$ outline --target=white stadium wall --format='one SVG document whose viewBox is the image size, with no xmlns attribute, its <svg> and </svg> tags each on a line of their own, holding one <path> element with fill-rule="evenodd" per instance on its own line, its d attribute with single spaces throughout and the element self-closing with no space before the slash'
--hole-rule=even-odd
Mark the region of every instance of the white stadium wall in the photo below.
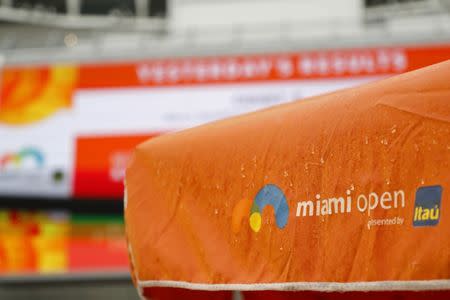
<svg viewBox="0 0 450 300">
<path fill-rule="evenodd" d="M 232 25 L 252 25 L 286 23 L 325 23 L 332 20 L 344 20 L 358 22 L 362 15 L 362 2 L 359 0 L 324 0 L 308 1 L 286 0 L 282 1 L 276 0 L 265 0 L 261 1 L 249 0 L 234 0 L 228 1 L 206 0 L 172 0 L 170 8 L 170 16 L 172 29 L 182 29 L 188 27 L 227 26 Z"/>
</svg>

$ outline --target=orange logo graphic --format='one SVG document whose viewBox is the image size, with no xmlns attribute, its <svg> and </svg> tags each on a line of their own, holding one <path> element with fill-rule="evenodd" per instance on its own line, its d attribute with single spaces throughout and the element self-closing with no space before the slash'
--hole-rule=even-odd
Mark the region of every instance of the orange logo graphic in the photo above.
<svg viewBox="0 0 450 300">
<path fill-rule="evenodd" d="M 78 72 L 77 68 L 73 66 L 60 66 L 30 68 L 24 69 L 7 69 L 3 72 L 1 80 L 0 111 L 0 123 L 5 123 L 13 125 L 20 125 L 27 124 L 41 120 L 64 108 L 69 108 L 71 105 L 72 94 L 77 82 Z"/>
</svg>

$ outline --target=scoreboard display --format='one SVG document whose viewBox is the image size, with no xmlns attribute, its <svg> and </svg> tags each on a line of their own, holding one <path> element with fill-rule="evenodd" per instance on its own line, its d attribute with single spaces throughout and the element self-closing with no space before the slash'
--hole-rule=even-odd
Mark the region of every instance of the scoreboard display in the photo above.
<svg viewBox="0 0 450 300">
<path fill-rule="evenodd" d="M 299 52 L 209 57 L 170 58 L 114 63 L 76 64 L 59 64 L 43 66 L 5 67 L 1 74 L 0 134 L 0 196 L 37 196 L 70 199 L 77 198 L 106 198 L 115 199 L 123 197 L 123 181 L 125 168 L 136 145 L 148 139 L 163 134 L 199 125 L 216 120 L 311 96 L 351 87 L 450 59 L 450 45 L 407 46 L 309 51 Z M 109 8 L 96 1 L 98 7 Z"/>
</svg>

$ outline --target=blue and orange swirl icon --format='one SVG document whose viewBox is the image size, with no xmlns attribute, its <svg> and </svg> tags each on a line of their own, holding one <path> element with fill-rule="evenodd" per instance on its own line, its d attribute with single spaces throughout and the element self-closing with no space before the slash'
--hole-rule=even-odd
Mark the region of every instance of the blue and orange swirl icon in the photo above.
<svg viewBox="0 0 450 300">
<path fill-rule="evenodd" d="M 239 232 L 242 218 L 246 215 L 248 216 L 249 224 L 251 228 L 254 232 L 259 232 L 262 224 L 262 212 L 266 206 L 272 206 L 275 214 L 276 224 L 279 229 L 283 229 L 287 225 L 289 213 L 289 207 L 287 203 L 287 200 L 282 190 L 277 186 L 273 184 L 267 184 L 259 190 L 250 206 L 247 204 L 249 203 L 247 199 L 243 199 L 235 206 L 232 217 L 232 228 L 235 233 Z"/>
</svg>

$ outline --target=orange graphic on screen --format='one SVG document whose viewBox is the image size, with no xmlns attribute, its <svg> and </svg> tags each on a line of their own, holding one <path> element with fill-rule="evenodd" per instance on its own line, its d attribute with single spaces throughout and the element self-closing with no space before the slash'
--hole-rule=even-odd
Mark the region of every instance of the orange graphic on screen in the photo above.
<svg viewBox="0 0 450 300">
<path fill-rule="evenodd" d="M 4 123 L 14 125 L 20 125 L 32 123 L 46 118 L 60 110 L 71 106 L 72 95 L 78 80 L 78 70 L 75 66 L 59 65 L 54 66 L 18 69 L 8 69 L 4 70 L 1 78 L 0 113 L 0 123 Z"/>
<path fill-rule="evenodd" d="M 0 211 L 0 274 L 9 273 L 28 273 L 37 272 L 42 273 L 67 271 L 68 266 L 68 244 L 69 222 L 64 218 L 52 218 L 50 214 L 32 212 Z"/>
</svg>

